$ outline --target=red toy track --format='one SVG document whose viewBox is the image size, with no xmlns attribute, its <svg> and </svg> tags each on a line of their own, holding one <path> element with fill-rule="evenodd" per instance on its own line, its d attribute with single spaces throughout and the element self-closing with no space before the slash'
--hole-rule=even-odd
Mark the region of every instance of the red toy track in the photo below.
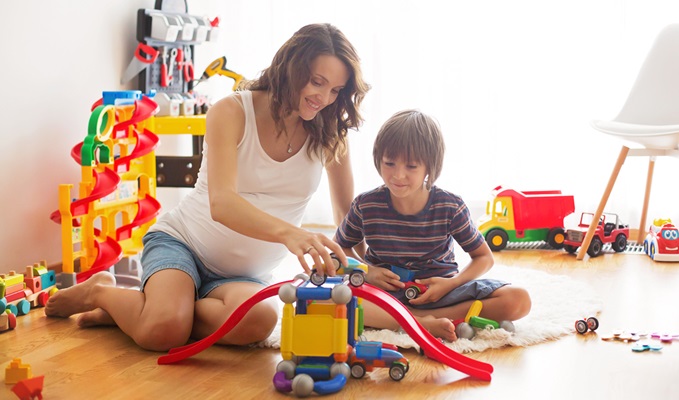
<svg viewBox="0 0 679 400">
<path fill-rule="evenodd" d="M 446 346 L 424 329 L 405 306 L 392 296 L 378 288 L 368 284 L 358 287 L 350 286 L 354 295 L 371 302 L 388 312 L 422 348 L 427 356 L 463 373 L 485 381 L 491 381 L 492 365 L 467 357 L 456 352 Z M 235 327 L 253 306 L 263 300 L 278 294 L 279 288 L 292 280 L 272 285 L 262 290 L 240 305 L 218 330 L 211 335 L 197 342 L 170 350 L 167 355 L 158 358 L 158 364 L 168 364 L 177 362 L 197 354 L 209 347 Z"/>
</svg>

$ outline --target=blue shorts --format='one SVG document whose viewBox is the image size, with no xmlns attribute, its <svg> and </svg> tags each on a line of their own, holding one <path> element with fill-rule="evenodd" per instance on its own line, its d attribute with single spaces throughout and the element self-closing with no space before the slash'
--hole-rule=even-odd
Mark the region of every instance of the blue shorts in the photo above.
<svg viewBox="0 0 679 400">
<path fill-rule="evenodd" d="M 146 282 L 154 273 L 168 269 L 176 269 L 185 272 L 192 278 L 196 291 L 196 299 L 204 298 L 214 289 L 224 284 L 232 282 L 252 282 L 266 286 L 267 284 L 259 279 L 248 277 L 223 277 L 208 270 L 202 262 L 185 243 L 164 232 L 154 231 L 146 234 L 142 240 L 144 246 L 141 257 L 142 273 L 141 290 L 143 291 Z"/>
<path fill-rule="evenodd" d="M 510 283 L 492 279 L 478 279 L 466 283 L 456 288 L 435 302 L 418 305 L 413 305 L 409 304 L 409 300 L 405 297 L 405 290 L 402 289 L 394 292 L 388 292 L 403 303 L 414 309 L 436 309 L 451 306 L 463 302 L 473 300 L 480 300 L 486 298 L 499 288 L 509 284 Z"/>
</svg>

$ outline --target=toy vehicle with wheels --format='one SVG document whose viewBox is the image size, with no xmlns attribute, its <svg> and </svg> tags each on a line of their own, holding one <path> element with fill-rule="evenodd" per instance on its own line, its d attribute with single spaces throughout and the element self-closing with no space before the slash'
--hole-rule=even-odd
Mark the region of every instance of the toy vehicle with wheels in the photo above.
<svg viewBox="0 0 679 400">
<path fill-rule="evenodd" d="M 405 282 L 405 296 L 408 300 L 412 300 L 416 298 L 426 291 L 428 287 L 425 285 L 417 283 L 413 281 Z"/>
<path fill-rule="evenodd" d="M 679 262 L 679 230 L 673 225 L 669 219 L 656 219 L 650 227 L 647 235 L 643 243 L 644 253 L 651 257 L 655 261 L 660 261 Z"/>
<path fill-rule="evenodd" d="M 619 216 L 613 213 L 603 213 L 597 224 L 595 232 L 591 242 L 587 250 L 587 254 L 591 257 L 596 257 L 602 254 L 604 243 L 611 243 L 612 249 L 616 252 L 623 252 L 626 248 L 629 235 L 629 226 L 621 222 Z M 566 238 L 564 242 L 564 249 L 570 254 L 574 254 L 581 245 L 592 222 L 594 215 L 593 213 L 583 212 L 577 227 L 566 231 Z"/>
<path fill-rule="evenodd" d="M 410 300 L 414 299 L 427 291 L 428 286 L 421 284 L 415 282 L 415 272 L 409 269 L 393 265 L 388 265 L 389 269 L 394 273 L 398 275 L 400 281 L 405 283 L 404 289 L 405 293 L 404 294 L 407 299 Z"/>
<path fill-rule="evenodd" d="M 585 334 L 588 330 L 595 331 L 599 326 L 599 322 L 597 318 L 593 317 L 589 317 L 589 318 L 581 320 L 577 320 L 575 323 L 575 330 L 580 334 Z"/>
<path fill-rule="evenodd" d="M 348 263 L 346 267 L 342 266 L 338 257 L 333 253 L 331 257 L 333 261 L 337 275 L 346 275 L 349 282 L 352 286 L 357 287 L 363 285 L 365 282 L 365 274 L 368 270 L 368 266 L 351 257 L 347 257 Z M 319 286 L 323 285 L 327 279 L 326 275 L 320 276 L 314 268 L 310 277 L 310 280 L 314 285 Z"/>
<path fill-rule="evenodd" d="M 555 249 L 562 249 L 565 236 L 564 219 L 575 211 L 573 195 L 564 195 L 560 190 L 522 191 L 499 187 L 494 188 L 490 199 L 486 205 L 486 213 L 477 221 L 478 229 L 483 235 L 492 251 L 499 251 L 504 249 L 509 242 L 522 242 L 543 241 Z"/>
<path fill-rule="evenodd" d="M 409 368 L 409 362 L 397 349 L 395 345 L 380 342 L 368 341 L 358 341 L 354 349 L 348 362 L 351 369 L 351 375 L 355 378 L 361 378 L 365 375 L 366 371 L 371 371 L 375 368 L 389 368 L 389 375 L 392 380 L 399 381 L 404 378 Z"/>
</svg>

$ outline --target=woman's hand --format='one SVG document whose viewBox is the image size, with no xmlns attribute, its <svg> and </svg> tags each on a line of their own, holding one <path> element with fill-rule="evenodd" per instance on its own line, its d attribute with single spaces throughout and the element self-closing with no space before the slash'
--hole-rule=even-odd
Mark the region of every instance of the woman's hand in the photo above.
<svg viewBox="0 0 679 400">
<path fill-rule="evenodd" d="M 431 278 L 414 280 L 417 283 L 422 284 L 428 287 L 426 291 L 415 299 L 410 300 L 410 304 L 415 305 L 420 305 L 435 302 L 439 300 L 451 291 L 458 286 L 455 278 L 437 277 L 433 277 Z"/>
<path fill-rule="evenodd" d="M 369 266 L 367 275 L 366 280 L 371 284 L 384 290 L 389 291 L 395 291 L 404 288 L 405 284 L 399 280 L 399 276 L 390 270 L 389 269 L 375 266 Z"/>
<path fill-rule="evenodd" d="M 310 275 L 312 269 L 316 269 L 318 274 L 322 276 L 326 274 L 330 276 L 335 276 L 335 265 L 330 255 L 333 252 L 344 266 L 349 265 L 346 256 L 339 245 L 323 234 L 310 232 L 300 228 L 292 234 L 287 235 L 287 239 L 284 244 L 290 252 L 296 255 L 300 263 L 306 274 Z M 311 256 L 313 264 L 309 265 L 305 256 L 307 254 Z"/>
</svg>

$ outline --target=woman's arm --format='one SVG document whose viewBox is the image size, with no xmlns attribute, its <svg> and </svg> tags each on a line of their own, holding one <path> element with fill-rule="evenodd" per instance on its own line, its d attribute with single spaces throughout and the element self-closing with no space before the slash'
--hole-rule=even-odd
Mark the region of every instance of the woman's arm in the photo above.
<svg viewBox="0 0 679 400">
<path fill-rule="evenodd" d="M 257 208 L 241 197 L 237 191 L 237 175 L 238 168 L 237 147 L 244 134 L 245 120 L 244 112 L 234 97 L 234 95 L 221 100 L 211 107 L 206 118 L 206 134 L 205 138 L 210 154 L 208 160 L 208 186 L 211 216 L 214 220 L 239 233 L 256 239 L 283 244 L 297 257 L 305 272 L 310 273 L 310 268 L 304 256 L 309 248 L 315 265 L 328 265 L 327 272 L 334 276 L 333 262 L 326 247 L 336 252 L 341 252 L 341 248 L 335 243 L 324 235 L 312 233 L 288 223 Z"/>
</svg>

